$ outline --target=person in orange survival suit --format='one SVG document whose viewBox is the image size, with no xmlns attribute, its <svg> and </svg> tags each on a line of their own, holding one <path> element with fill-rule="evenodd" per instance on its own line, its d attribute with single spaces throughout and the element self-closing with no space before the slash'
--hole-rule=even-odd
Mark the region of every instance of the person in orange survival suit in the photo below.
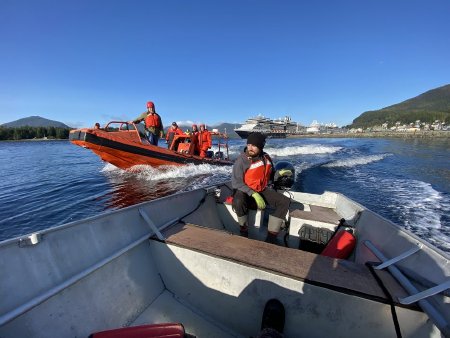
<svg viewBox="0 0 450 338">
<path fill-rule="evenodd" d="M 192 126 L 192 130 L 191 134 L 197 137 L 197 136 L 199 132 L 198 128 L 196 124 L 193 124 Z"/>
<path fill-rule="evenodd" d="M 193 124 L 192 126 L 192 130 L 190 134 L 191 138 L 191 142 L 193 143 L 193 149 L 194 155 L 199 155 L 198 146 L 198 136 L 199 132 L 198 128 L 196 124 Z"/>
<path fill-rule="evenodd" d="M 166 136 L 166 143 L 168 144 L 168 148 L 170 148 L 174 139 L 175 135 L 184 135 L 183 131 L 179 128 L 176 122 L 172 122 L 172 124 L 171 128 L 168 129 Z"/>
<path fill-rule="evenodd" d="M 145 120 L 145 125 L 146 135 L 150 143 L 151 144 L 156 146 L 158 145 L 158 141 L 160 137 L 164 137 L 164 131 L 162 121 L 160 116 L 156 112 L 154 103 L 148 100 L 147 105 L 147 111 L 143 113 L 137 118 L 129 123 L 139 123 Z"/>
<path fill-rule="evenodd" d="M 212 147 L 211 133 L 206 129 L 205 124 L 200 124 L 200 130 L 198 134 L 198 142 L 197 149 L 199 153 L 202 158 L 206 157 L 206 153 L 208 149 Z"/>
<path fill-rule="evenodd" d="M 247 149 L 236 160 L 233 165 L 232 174 L 232 187 L 234 192 L 232 206 L 238 217 L 241 235 L 248 236 L 247 215 L 249 208 L 256 209 L 265 209 L 266 203 L 275 208 L 274 214 L 269 215 L 268 226 L 268 233 L 266 241 L 270 243 L 276 243 L 277 236 L 282 227 L 290 204 L 290 198 L 272 189 L 269 185 L 274 175 L 274 168 L 273 163 L 269 155 L 263 151 L 265 144 L 265 137 L 261 133 L 255 132 L 249 135 L 247 139 Z"/>
</svg>

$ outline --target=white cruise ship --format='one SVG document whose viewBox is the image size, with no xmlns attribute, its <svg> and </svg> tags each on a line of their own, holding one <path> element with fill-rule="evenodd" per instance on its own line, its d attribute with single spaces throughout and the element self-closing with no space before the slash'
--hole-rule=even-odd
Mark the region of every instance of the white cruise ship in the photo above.
<svg viewBox="0 0 450 338">
<path fill-rule="evenodd" d="M 292 121 L 290 117 L 286 116 L 283 118 L 273 120 L 265 117 L 262 115 L 258 115 L 255 117 L 250 118 L 245 121 L 245 123 L 240 127 L 233 130 L 242 138 L 246 139 L 250 133 L 255 132 L 259 132 L 269 138 L 284 138 L 290 134 L 294 134 L 298 132 L 298 124 Z"/>
</svg>

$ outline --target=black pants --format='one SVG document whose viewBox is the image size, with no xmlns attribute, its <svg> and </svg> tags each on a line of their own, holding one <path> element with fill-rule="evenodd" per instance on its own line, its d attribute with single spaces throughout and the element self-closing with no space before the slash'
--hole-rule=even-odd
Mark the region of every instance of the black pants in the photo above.
<svg viewBox="0 0 450 338">
<path fill-rule="evenodd" d="M 275 209 L 273 216 L 281 219 L 285 219 L 287 213 L 289 208 L 290 202 L 290 198 L 267 187 L 265 190 L 259 193 L 264 199 L 266 203 Z M 256 201 L 250 196 L 240 190 L 236 190 L 234 194 L 232 205 L 233 209 L 236 213 L 238 217 L 246 215 L 249 209 L 257 209 Z"/>
</svg>

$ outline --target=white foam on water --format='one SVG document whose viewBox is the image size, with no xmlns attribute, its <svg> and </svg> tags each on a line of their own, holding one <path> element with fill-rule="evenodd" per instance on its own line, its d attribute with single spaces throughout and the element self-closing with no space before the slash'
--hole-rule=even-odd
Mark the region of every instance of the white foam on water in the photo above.
<svg viewBox="0 0 450 338">
<path fill-rule="evenodd" d="M 340 151 L 342 147 L 333 146 L 315 145 L 307 145 L 303 146 L 290 146 L 281 148 L 269 147 L 264 148 L 264 151 L 272 156 L 287 157 L 285 156 L 301 155 L 324 154 L 331 154 Z"/>
<path fill-rule="evenodd" d="M 284 157 L 298 155 L 330 154 L 335 153 L 344 148 L 336 146 L 315 145 L 311 144 L 312 145 L 296 146 L 289 146 L 277 147 L 265 145 L 264 151 L 272 157 Z M 229 157 L 233 160 L 237 158 L 241 154 L 244 149 L 246 145 L 245 143 L 241 144 L 229 144 Z M 217 151 L 217 147 L 215 147 L 215 151 Z"/>
<path fill-rule="evenodd" d="M 125 174 L 125 171 L 109 163 L 106 163 L 104 167 L 101 170 L 101 172 L 109 173 L 117 173 L 124 172 Z"/>
<path fill-rule="evenodd" d="M 392 178 L 378 178 L 368 174 L 360 172 L 357 170 L 353 172 L 355 180 L 363 189 L 367 188 L 371 190 L 376 189 L 382 189 L 383 191 L 381 195 L 387 197 L 381 201 L 377 202 L 390 213 L 394 214 L 399 220 L 399 225 L 401 225 L 423 239 L 445 250 L 450 250 L 450 237 L 443 232 L 443 216 L 450 214 L 450 199 L 440 192 L 435 190 L 429 183 L 421 181 Z M 380 210 L 374 210 L 376 213 Z"/>
<path fill-rule="evenodd" d="M 450 212 L 450 201 L 445 198 L 442 193 L 437 191 L 428 183 L 420 181 L 410 180 L 398 180 L 386 179 L 383 185 L 388 192 L 393 195 L 392 201 L 395 203 L 388 204 L 388 208 L 396 211 L 404 220 L 405 227 L 421 237 L 441 247 L 445 247 L 446 249 L 450 249 L 450 237 L 441 232 L 442 227 L 441 218 Z"/>
<path fill-rule="evenodd" d="M 229 175 L 231 172 L 231 166 L 219 166 L 207 164 L 203 164 L 199 165 L 189 164 L 190 165 L 176 166 L 164 166 L 156 168 L 149 166 L 138 166 L 143 168 L 138 168 L 143 170 L 138 174 L 142 177 L 149 180 L 161 180 L 177 178 L 182 178 L 193 177 L 203 175 L 221 175 L 219 174 Z"/>
<path fill-rule="evenodd" d="M 348 167 L 346 168 L 352 167 L 369 164 L 369 163 L 376 162 L 382 160 L 388 156 L 392 156 L 392 154 L 379 154 L 377 155 L 361 156 L 359 157 L 347 159 L 342 159 L 334 161 L 328 163 L 323 165 L 323 167 L 333 168 L 340 167 Z"/>
<path fill-rule="evenodd" d="M 178 166 L 171 165 L 155 167 L 147 165 L 136 165 L 126 171 L 118 168 L 109 163 L 101 170 L 115 175 L 133 175 L 145 180 L 152 181 L 166 180 L 171 179 L 192 177 L 204 175 L 223 175 L 227 177 L 231 174 L 231 166 L 222 166 L 206 164 L 202 164 L 198 165 L 190 164 Z"/>
<path fill-rule="evenodd" d="M 312 163 L 304 162 L 300 162 L 302 163 L 296 164 L 295 163 L 294 167 L 296 175 L 302 172 L 303 171 L 308 169 L 314 166 Z"/>
</svg>

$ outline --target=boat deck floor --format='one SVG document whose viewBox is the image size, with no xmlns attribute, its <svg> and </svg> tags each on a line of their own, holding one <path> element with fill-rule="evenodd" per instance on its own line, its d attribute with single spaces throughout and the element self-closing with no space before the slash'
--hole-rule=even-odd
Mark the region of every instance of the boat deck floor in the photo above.
<svg viewBox="0 0 450 338">
<path fill-rule="evenodd" d="M 138 318 L 133 322 L 131 326 L 145 325 L 149 323 L 183 323 L 186 333 L 192 334 L 198 337 L 211 337 L 224 338 L 235 337 L 238 335 L 232 332 L 228 329 L 223 328 L 212 320 L 209 320 L 207 314 L 199 313 L 198 309 L 192 309 L 189 305 L 184 303 L 169 291 L 165 290 L 153 301 L 151 305 L 140 314 Z"/>
<path fill-rule="evenodd" d="M 307 283 L 349 294 L 387 303 L 388 299 L 367 267 L 350 261 L 331 258 L 304 251 L 284 247 L 242 237 L 224 231 L 188 224 L 179 224 L 164 231 L 167 243 L 194 250 L 262 269 L 303 281 Z M 378 274 L 394 298 L 407 296 L 405 292 L 387 272 L 379 271 Z"/>
<path fill-rule="evenodd" d="M 341 218 L 334 210 L 330 208 L 311 205 L 309 205 L 309 210 L 305 210 L 304 206 L 300 203 L 296 203 L 292 206 L 291 204 L 289 216 L 291 217 L 320 222 L 333 224 L 337 226 L 338 223 Z"/>
</svg>

